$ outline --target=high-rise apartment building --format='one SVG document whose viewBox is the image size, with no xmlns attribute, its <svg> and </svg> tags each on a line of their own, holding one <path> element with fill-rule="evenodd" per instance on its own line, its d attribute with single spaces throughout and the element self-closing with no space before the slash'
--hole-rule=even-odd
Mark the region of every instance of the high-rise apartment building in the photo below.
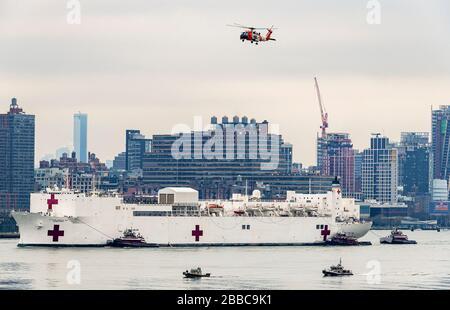
<svg viewBox="0 0 450 310">
<path fill-rule="evenodd" d="M 338 177 L 340 178 L 340 182 L 342 187 L 343 195 L 349 197 L 354 197 L 356 192 L 355 183 L 355 151 L 351 140 L 348 133 L 327 133 L 325 136 L 317 138 L 317 166 L 322 175 Z"/>
<path fill-rule="evenodd" d="M 381 203 L 397 203 L 398 172 L 398 162 L 397 149 L 393 147 L 389 142 L 389 138 L 382 136 L 379 134 L 375 134 L 371 139 L 370 144 L 370 148 L 363 151 L 362 170 L 362 192 L 365 199 L 375 200 Z"/>
<path fill-rule="evenodd" d="M 440 179 L 449 180 L 450 154 L 450 106 L 441 106 L 436 110 L 432 110 L 432 143 L 433 165 L 433 179 Z"/>
<path fill-rule="evenodd" d="M 152 143 L 151 139 L 147 139 L 144 135 L 141 134 L 139 130 L 126 130 L 126 139 L 125 162 L 125 166 L 127 171 L 134 171 L 143 168 L 143 157 L 146 152 L 150 152 Z"/>
<path fill-rule="evenodd" d="M 9 110 L 6 114 L 0 114 L 0 213 L 9 213 L 12 209 L 19 210 L 28 210 L 30 205 L 30 193 L 34 188 L 34 168 L 35 146 L 35 116 L 27 114 L 18 106 L 16 98 L 13 97 Z"/>
</svg>

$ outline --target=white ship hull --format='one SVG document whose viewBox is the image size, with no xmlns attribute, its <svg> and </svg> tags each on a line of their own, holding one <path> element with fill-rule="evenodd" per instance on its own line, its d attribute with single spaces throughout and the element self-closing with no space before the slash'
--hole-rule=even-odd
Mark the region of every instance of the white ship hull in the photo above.
<svg viewBox="0 0 450 310">
<path fill-rule="evenodd" d="M 31 198 L 31 212 L 16 212 L 12 213 L 18 225 L 20 235 L 19 246 L 104 246 L 123 236 L 125 231 L 132 230 L 138 231 L 147 244 L 163 246 L 233 246 L 256 245 L 315 245 L 324 243 L 338 233 L 344 233 L 355 238 L 361 238 L 371 229 L 371 222 L 358 222 L 359 213 L 353 201 L 341 199 L 339 187 L 334 187 L 332 192 L 322 195 L 305 195 L 290 193 L 290 198 L 285 201 L 217 201 L 211 202 L 198 200 L 198 192 L 188 188 L 170 188 L 161 190 L 159 204 L 134 204 L 126 203 L 118 196 L 108 196 L 86 195 L 70 192 L 32 193 Z"/>
<path fill-rule="evenodd" d="M 334 223 L 330 217 L 197 217 L 160 217 L 156 216 L 146 217 L 136 217 L 125 226 L 120 222 L 106 224 L 92 222 L 88 219 L 65 217 L 58 217 L 36 214 L 18 212 L 13 215 L 18 224 L 20 231 L 19 246 L 105 246 L 114 239 L 122 236 L 124 227 L 131 227 L 139 231 L 147 242 L 161 246 L 223 246 L 280 245 L 309 245 L 322 244 L 338 232 L 344 232 L 357 238 L 364 236 L 370 229 L 371 223 Z"/>
</svg>

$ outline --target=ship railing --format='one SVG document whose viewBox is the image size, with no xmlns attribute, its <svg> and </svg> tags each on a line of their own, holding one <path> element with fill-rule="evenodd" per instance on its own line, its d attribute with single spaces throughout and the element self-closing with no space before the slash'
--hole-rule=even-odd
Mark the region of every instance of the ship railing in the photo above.
<svg viewBox="0 0 450 310">
<path fill-rule="evenodd" d="M 199 216 L 201 215 L 200 211 L 189 211 L 185 212 L 181 211 L 133 211 L 133 216 L 165 216 L 172 217 L 193 216 Z"/>
</svg>

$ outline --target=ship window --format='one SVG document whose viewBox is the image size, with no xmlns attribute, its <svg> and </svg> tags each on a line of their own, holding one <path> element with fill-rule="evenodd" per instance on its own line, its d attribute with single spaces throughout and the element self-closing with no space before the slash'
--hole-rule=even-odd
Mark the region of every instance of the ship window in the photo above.
<svg viewBox="0 0 450 310">
<path fill-rule="evenodd" d="M 246 225 L 242 225 L 242 230 L 245 230 L 246 229 Z"/>
<path fill-rule="evenodd" d="M 248 231 L 250 229 L 250 225 L 247 225 L 246 228 Z"/>
<path fill-rule="evenodd" d="M 316 225 L 316 229 L 320 229 L 320 225 Z"/>
</svg>

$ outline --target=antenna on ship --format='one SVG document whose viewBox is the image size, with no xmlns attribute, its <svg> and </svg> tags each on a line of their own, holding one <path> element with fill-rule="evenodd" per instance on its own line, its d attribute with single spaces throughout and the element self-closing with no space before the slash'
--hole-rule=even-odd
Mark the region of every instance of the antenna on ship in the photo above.
<svg viewBox="0 0 450 310">
<path fill-rule="evenodd" d="M 246 178 L 245 183 L 245 196 L 249 195 L 248 194 L 248 181 Z"/>
<path fill-rule="evenodd" d="M 67 168 L 65 172 L 65 186 L 67 190 L 70 190 L 69 177 L 69 169 Z"/>
</svg>

